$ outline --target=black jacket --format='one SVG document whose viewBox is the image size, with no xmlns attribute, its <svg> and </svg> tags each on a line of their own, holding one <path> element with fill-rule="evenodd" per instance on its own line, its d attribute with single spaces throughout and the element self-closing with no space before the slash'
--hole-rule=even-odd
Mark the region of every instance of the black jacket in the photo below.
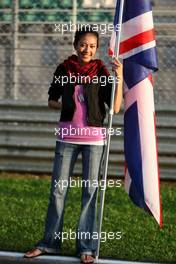
<svg viewBox="0 0 176 264">
<path fill-rule="evenodd" d="M 100 72 L 98 77 L 102 76 L 106 76 L 106 84 L 104 87 L 104 83 L 89 83 L 83 84 L 84 93 L 84 97 L 86 101 L 87 107 L 87 124 L 90 126 L 102 126 L 106 114 L 105 105 L 106 103 L 110 108 L 111 93 L 112 87 L 112 83 L 108 82 L 108 77 L 109 76 L 105 75 L 104 66 Z M 62 105 L 61 112 L 60 121 L 70 121 L 72 120 L 75 108 L 75 103 L 73 99 L 74 90 L 75 84 L 68 83 L 63 85 L 56 78 L 68 75 L 63 65 L 59 65 L 56 70 L 54 74 L 53 80 L 51 84 L 48 92 L 49 96 L 48 100 L 58 101 L 59 98 L 62 97 Z"/>
</svg>

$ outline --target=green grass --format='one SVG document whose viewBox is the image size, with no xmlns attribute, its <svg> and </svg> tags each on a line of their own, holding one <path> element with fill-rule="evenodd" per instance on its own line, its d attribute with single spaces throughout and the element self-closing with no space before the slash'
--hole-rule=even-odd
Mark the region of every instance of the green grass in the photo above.
<svg viewBox="0 0 176 264">
<path fill-rule="evenodd" d="M 124 190 L 123 186 L 119 188 L 108 188 L 106 194 L 103 228 L 103 232 L 122 232 L 122 236 L 121 240 L 109 239 L 105 243 L 101 242 L 101 249 L 100 253 L 101 257 L 107 257 L 127 260 L 165 262 L 163 263 L 176 261 L 176 193 L 174 183 L 162 183 L 161 188 L 163 212 L 163 219 L 164 225 L 161 230 L 153 218 L 132 204 Z M 23 177 L 19 177 L 13 174 L 1 173 L 0 176 L 0 250 L 19 251 L 24 252 L 32 247 L 42 237 L 50 187 L 50 179 L 45 177 L 44 178 L 27 176 Z M 64 232 L 70 229 L 75 230 L 79 216 L 80 208 L 81 188 L 71 188 L 67 199 L 64 223 Z M 75 255 L 75 240 L 68 240 L 63 242 L 62 255 Z"/>
</svg>

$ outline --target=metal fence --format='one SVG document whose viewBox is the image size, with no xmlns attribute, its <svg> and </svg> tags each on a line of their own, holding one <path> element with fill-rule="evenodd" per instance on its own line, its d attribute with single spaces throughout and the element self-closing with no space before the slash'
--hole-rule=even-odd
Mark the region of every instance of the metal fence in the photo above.
<svg viewBox="0 0 176 264">
<path fill-rule="evenodd" d="M 106 63 L 108 62 L 107 49 L 110 33 L 107 29 L 108 24 L 113 22 L 115 0 L 88 0 L 66 0 L 62 1 L 54 0 L 43 0 L 39 1 L 35 0 L 1 0 L 0 5 L 0 99 L 30 100 L 40 102 L 47 101 L 47 93 L 49 85 L 52 79 L 53 73 L 57 65 L 73 52 L 72 41 L 74 32 L 70 30 L 66 31 L 67 27 L 69 28 L 70 24 L 80 24 L 89 23 L 99 25 L 100 39 L 100 47 L 97 56 L 102 58 Z M 176 61 L 175 57 L 176 51 L 176 8 L 176 4 L 175 0 L 168 0 L 166 6 L 166 1 L 160 0 L 152 1 L 159 59 L 159 71 L 155 76 L 155 98 L 156 104 L 174 104 L 176 94 L 175 83 L 175 77 Z M 63 27 L 64 33 L 61 32 L 61 27 Z M 106 23 L 106 31 L 104 26 L 101 26 Z M 57 26 L 60 25 L 60 30 Z"/>
</svg>

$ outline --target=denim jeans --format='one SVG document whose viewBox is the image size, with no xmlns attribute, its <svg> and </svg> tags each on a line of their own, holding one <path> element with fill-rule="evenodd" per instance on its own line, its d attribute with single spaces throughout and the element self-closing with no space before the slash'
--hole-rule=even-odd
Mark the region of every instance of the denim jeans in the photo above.
<svg viewBox="0 0 176 264">
<path fill-rule="evenodd" d="M 53 170 L 50 193 L 48 208 L 45 225 L 45 230 L 43 239 L 36 244 L 36 247 L 48 253 L 60 253 L 60 251 L 62 240 L 58 235 L 56 238 L 56 234 L 62 234 L 63 226 L 64 209 L 65 201 L 67 195 L 68 187 L 64 187 L 60 184 L 55 183 L 69 182 L 71 176 L 72 176 L 74 165 L 80 152 L 82 155 L 82 180 L 87 180 L 90 184 L 86 184 L 82 188 L 81 209 L 81 213 L 76 233 L 77 234 L 76 239 L 77 254 L 79 255 L 83 253 L 90 254 L 96 254 L 97 243 L 97 239 L 93 239 L 92 236 L 93 232 L 97 232 L 96 220 L 97 216 L 97 204 L 98 188 L 96 184 L 91 184 L 93 182 L 98 182 L 102 159 L 103 159 L 104 146 L 98 145 L 82 145 L 56 141 L 55 157 L 54 162 Z M 87 233 L 89 237 L 85 236 L 78 238 L 78 234 L 83 234 Z"/>
</svg>

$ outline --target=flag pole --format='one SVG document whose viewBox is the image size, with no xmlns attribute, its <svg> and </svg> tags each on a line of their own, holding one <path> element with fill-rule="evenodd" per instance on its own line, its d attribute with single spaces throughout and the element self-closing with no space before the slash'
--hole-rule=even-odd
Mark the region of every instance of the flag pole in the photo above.
<svg viewBox="0 0 176 264">
<path fill-rule="evenodd" d="M 100 247 L 100 241 L 101 237 L 100 237 L 102 226 L 103 216 L 104 206 L 105 196 L 105 192 L 107 180 L 107 172 L 108 166 L 109 152 L 111 136 L 111 133 L 107 133 L 107 144 L 105 150 L 105 159 L 103 167 L 103 174 L 102 178 L 105 188 L 102 188 L 104 189 L 100 191 L 100 206 L 98 220 L 98 236 L 97 251 L 95 261 L 98 262 Z M 112 58 L 113 61 L 115 56 L 117 58 L 119 57 L 120 37 L 122 24 L 123 10 L 124 4 L 124 0 L 117 0 L 117 2 L 120 1 L 119 11 L 118 22 L 118 30 L 116 34 L 115 46 L 114 51 L 114 55 Z M 114 72 L 113 87 L 112 85 L 111 99 L 109 112 L 108 117 L 108 131 L 111 131 L 112 125 L 112 120 L 114 112 L 113 108 L 114 104 L 114 100 L 116 85 L 116 76 Z"/>
</svg>

